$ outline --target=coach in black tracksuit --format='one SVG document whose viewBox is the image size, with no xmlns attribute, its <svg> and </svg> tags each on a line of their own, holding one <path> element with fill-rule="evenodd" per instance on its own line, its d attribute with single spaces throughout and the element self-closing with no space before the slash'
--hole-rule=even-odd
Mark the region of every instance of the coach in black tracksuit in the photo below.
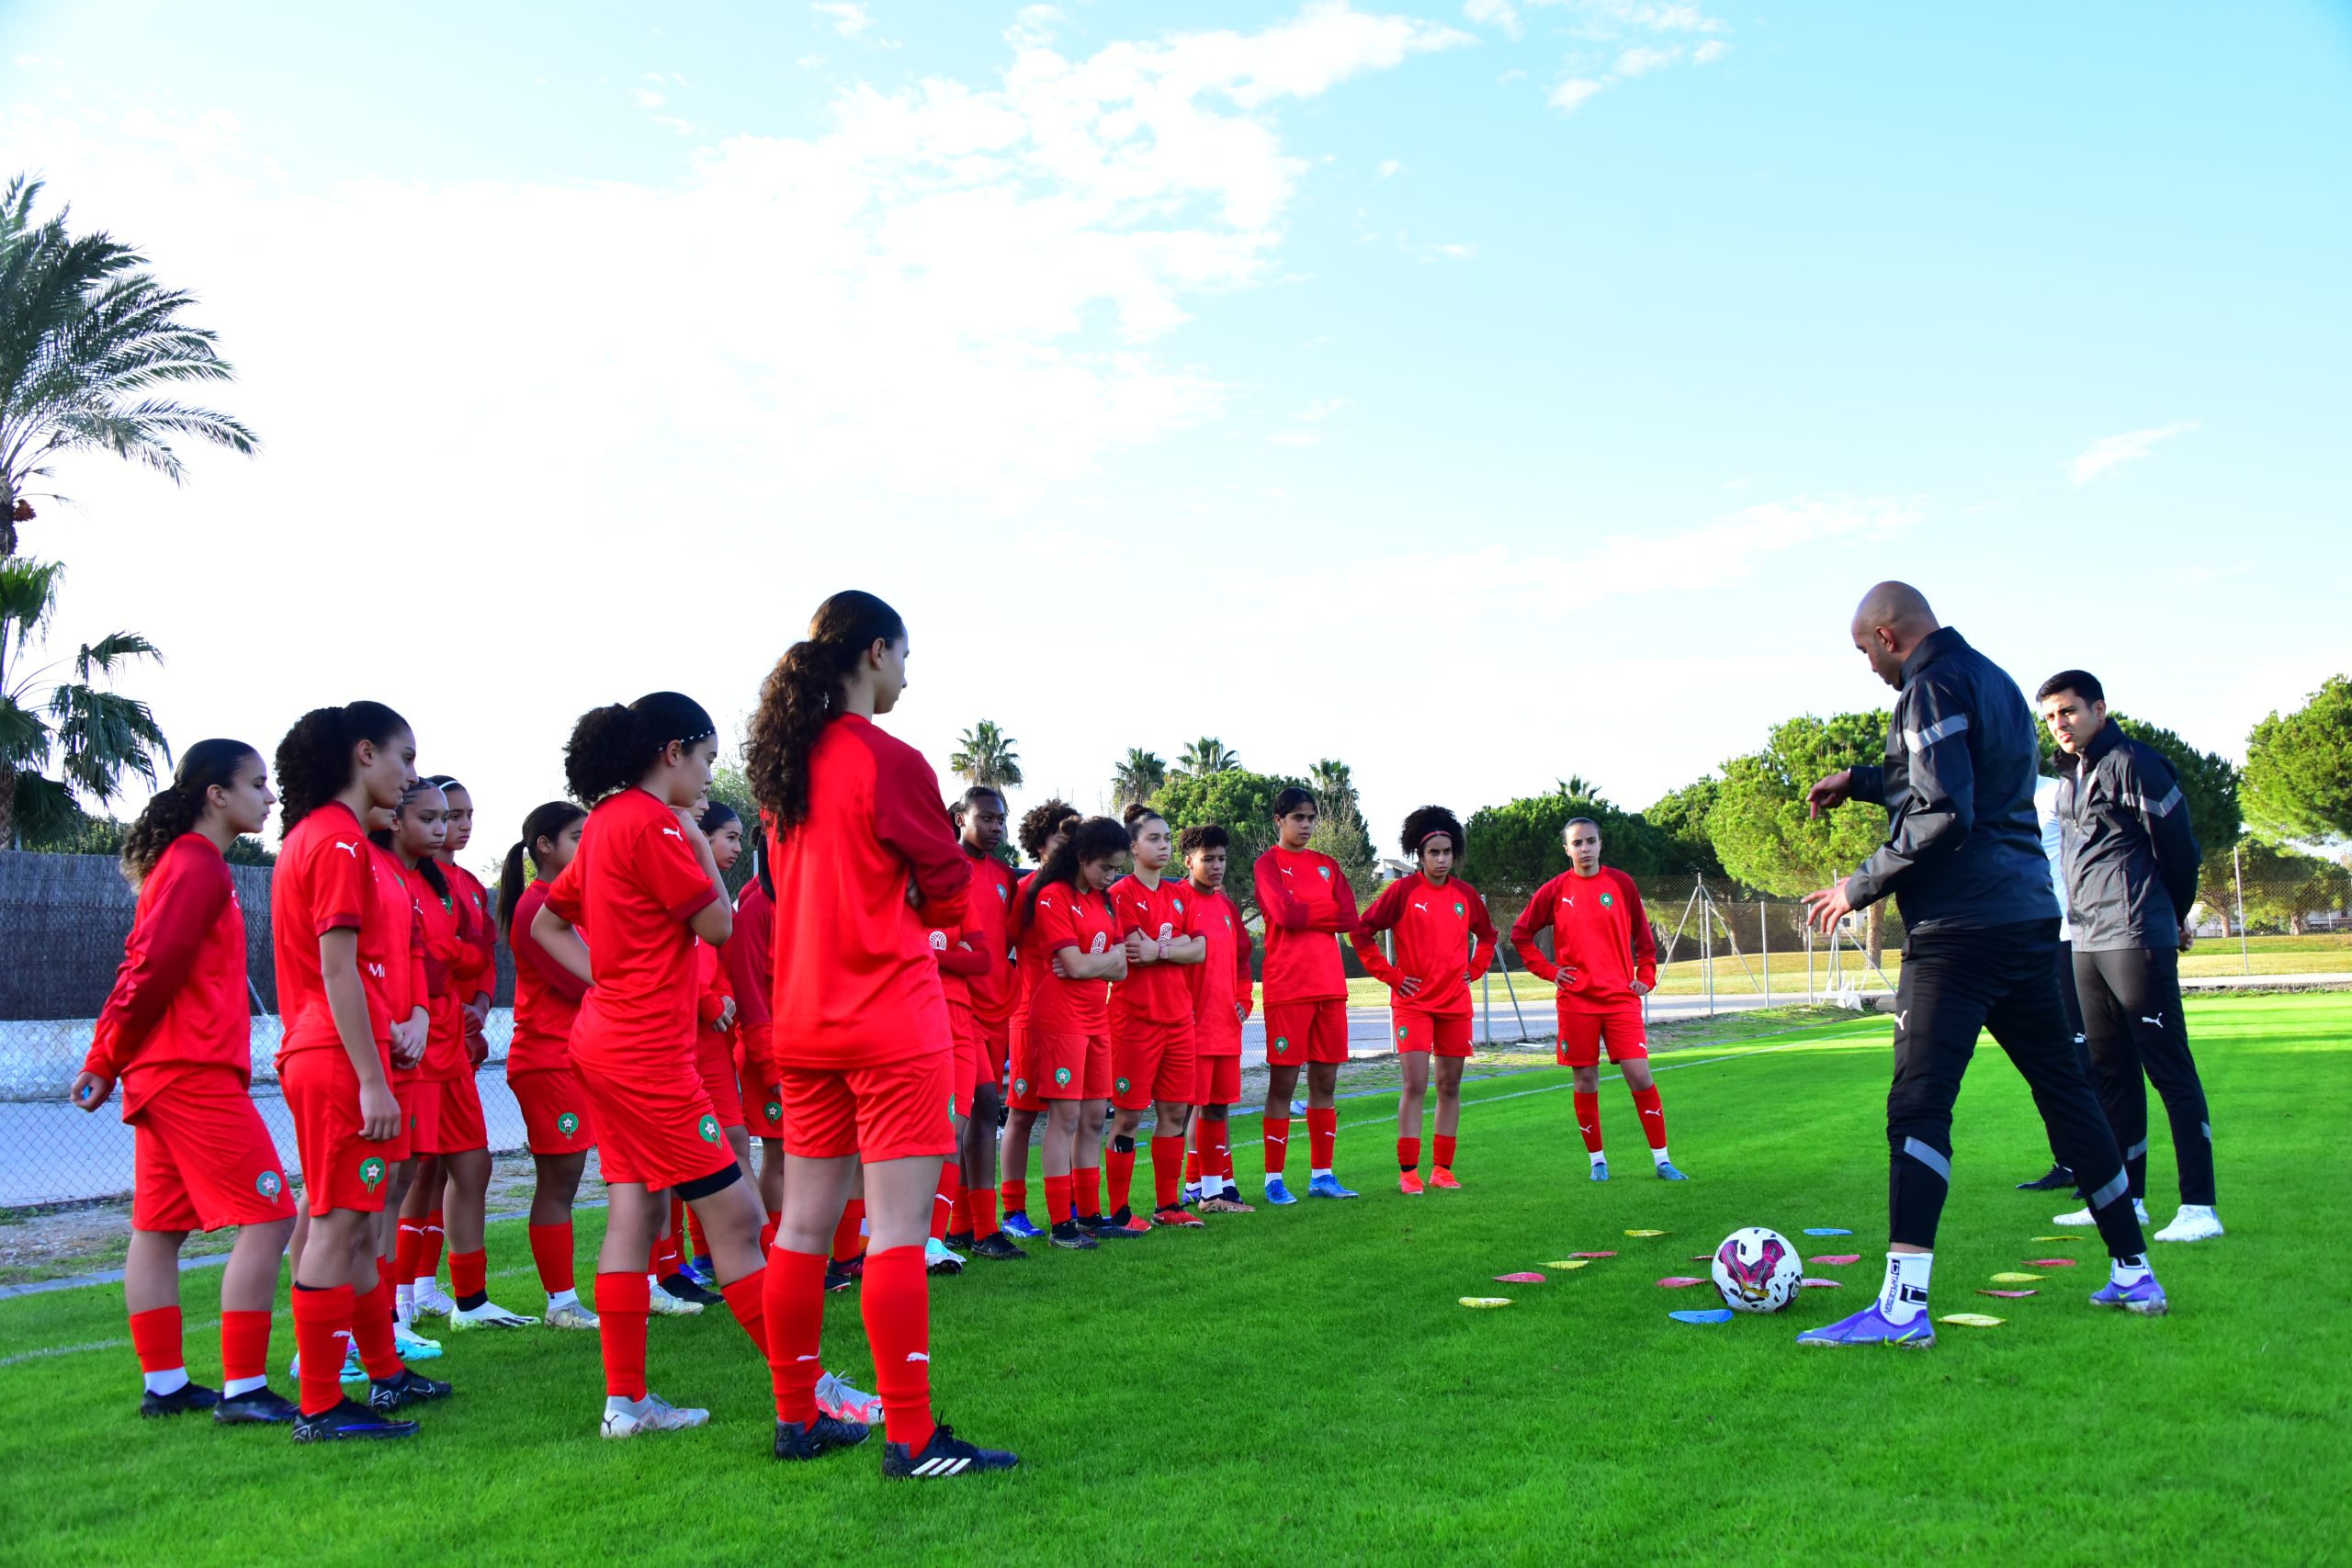
<svg viewBox="0 0 2352 1568">
<path fill-rule="evenodd" d="M 1895 1251 L 1931 1251 L 1951 1178 L 1952 1107 L 1981 1029 L 1988 1030 L 2026 1079 L 2060 1155 L 2075 1172 L 2111 1256 L 2138 1262 L 2144 1250 L 2118 1145 L 2076 1055 L 2054 976 L 2058 915 L 2032 802 L 2038 759 L 2035 716 L 2015 682 L 1951 629 L 1940 627 L 1917 590 L 1893 582 L 1876 587 L 1856 616 L 1855 637 L 1882 678 L 1898 688 L 1883 764 L 1830 775 L 1813 787 L 1808 803 L 1815 813 L 1850 799 L 1883 804 L 1890 817 L 1885 840 L 1856 873 L 1810 899 L 1815 922 L 1826 924 L 1893 893 L 1906 927 L 1887 1121 L 1891 1155 L 1891 1241 Z"/>
<path fill-rule="evenodd" d="M 2097 678 L 2078 669 L 2053 676 L 2038 690 L 2037 700 L 2059 746 L 2057 815 L 2062 832 L 2068 911 L 2074 929 L 2074 966 L 2088 1051 L 2105 1114 L 2123 1154 L 2132 1198 L 2144 1199 L 2149 1130 L 2144 1078 L 2156 1086 L 2170 1122 L 2182 1204 L 2213 1207 L 2215 1178 L 2207 1102 L 2186 1035 L 2177 974 L 2178 954 L 2188 941 L 2187 919 L 2196 897 L 2200 852 L 2177 776 L 2162 754 L 2125 735 L 2108 718 L 2102 688 Z"/>
</svg>

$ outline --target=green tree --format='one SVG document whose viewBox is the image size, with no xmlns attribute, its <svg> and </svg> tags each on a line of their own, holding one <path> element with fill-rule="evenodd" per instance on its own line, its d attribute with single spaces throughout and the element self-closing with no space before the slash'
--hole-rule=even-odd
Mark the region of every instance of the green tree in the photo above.
<svg viewBox="0 0 2352 1568">
<path fill-rule="evenodd" d="M 1273 842 L 1273 801 L 1284 787 L 1306 787 L 1297 779 L 1256 773 L 1235 766 L 1206 773 L 1177 772 L 1167 780 L 1152 801 L 1178 832 L 1186 827 L 1212 823 L 1223 826 L 1231 839 L 1226 890 L 1246 917 L 1256 911 L 1252 880 L 1254 862 Z"/>
<path fill-rule="evenodd" d="M 1348 763 L 1333 759 L 1322 759 L 1309 766 L 1306 787 L 1316 795 L 1318 821 L 1309 846 L 1339 862 L 1351 886 L 1361 897 L 1375 891 L 1379 881 L 1377 858 Z"/>
<path fill-rule="evenodd" d="M 756 855 L 763 846 L 758 825 L 760 818 L 744 768 L 736 764 L 720 764 L 715 768 L 710 795 L 713 803 L 727 805 L 736 812 L 744 828 L 744 852 L 722 877 L 730 894 L 739 893 L 756 873 Z"/>
<path fill-rule="evenodd" d="M 1720 781 L 1711 773 L 1665 795 L 1641 814 L 1664 838 L 1668 863 L 1664 869 L 1672 873 L 1721 878 L 1726 875 L 1708 832 L 1707 822 L 1720 794 Z"/>
<path fill-rule="evenodd" d="M 1115 807 L 1122 810 L 1129 805 L 1151 799 L 1168 778 L 1167 763 L 1153 752 L 1138 748 L 1129 750 L 1123 760 L 1114 768 L 1113 787 Z"/>
<path fill-rule="evenodd" d="M 1176 763 L 1176 773 L 1195 776 L 1204 776 L 1241 767 L 1238 753 L 1227 748 L 1221 740 L 1212 737 L 1203 737 L 1189 743 Z"/>
<path fill-rule="evenodd" d="M 2312 914 L 2345 908 L 2352 880 L 2344 868 L 2324 859 L 2249 837 L 2238 843 L 2235 865 L 2227 851 L 2208 857 L 2208 868 L 2218 859 L 2220 876 L 2211 897 L 2201 882 L 2200 892 L 2213 912 L 2236 918 L 2238 884 L 2242 878 L 2245 920 L 2249 930 L 2306 934 Z"/>
<path fill-rule="evenodd" d="M 233 369 L 217 354 L 215 334 L 182 319 L 194 296 L 164 288 L 143 270 L 148 258 L 102 231 L 75 238 L 66 231 L 67 209 L 40 223 L 31 214 L 43 185 L 18 175 L 0 196 L 0 558 L 17 550 L 17 524 L 30 517 L 32 486 L 51 478 L 54 460 L 77 452 L 101 451 L 150 467 L 177 483 L 186 476 L 170 439 L 187 435 L 250 455 L 257 446 L 252 432 L 232 416 L 159 394 L 179 382 L 232 380 Z"/>
<path fill-rule="evenodd" d="M 171 759 L 170 746 L 146 705 L 112 688 L 119 669 L 139 659 L 162 659 L 155 647 L 141 635 L 122 630 L 80 648 L 70 662 L 70 678 L 51 682 L 62 665 L 28 662 L 33 649 L 45 639 L 54 614 L 63 567 L 22 557 L 0 558 L 0 845 L 16 846 L 20 837 L 51 838 L 75 831 L 87 797 L 103 807 L 119 795 L 125 773 L 135 774 L 153 787 Z"/>
<path fill-rule="evenodd" d="M 1658 875 L 1668 869 L 1669 852 L 1665 836 L 1638 814 L 1627 812 L 1607 800 L 1591 782 L 1572 776 L 1546 794 L 1480 808 L 1465 823 L 1464 873 L 1484 893 L 1525 894 L 1568 868 L 1562 835 L 1567 822 L 1579 816 L 1592 818 L 1600 827 L 1604 861 L 1637 878 Z"/>
<path fill-rule="evenodd" d="M 1002 731 L 995 722 L 984 719 L 964 732 L 949 760 L 951 770 L 971 785 L 1003 790 L 1020 787 L 1023 781 L 1013 738 Z"/>
<path fill-rule="evenodd" d="M 2299 709 L 2283 716 L 2275 711 L 2255 725 L 2249 736 L 2244 780 L 2244 804 L 2247 822 L 2256 835 L 2273 840 L 2309 840 L 2337 841 L 2352 838 L 2352 679 L 2341 674 L 2331 677 Z"/>
<path fill-rule="evenodd" d="M 1727 761 L 1707 824 L 1708 834 L 1723 868 L 1739 882 L 1782 897 L 1794 897 L 1824 887 L 1854 870 L 1883 840 L 1887 818 L 1879 807 L 1853 804 L 1809 819 L 1805 795 L 1816 780 L 1844 768 L 1877 762 L 1883 755 L 1889 716 L 1883 712 L 1838 715 L 1826 720 L 1810 715 L 1790 719 L 1771 729 L 1764 750 Z M 1883 902 L 1871 906 L 1865 919 L 1866 942 L 1873 963 L 1882 955 Z"/>
</svg>

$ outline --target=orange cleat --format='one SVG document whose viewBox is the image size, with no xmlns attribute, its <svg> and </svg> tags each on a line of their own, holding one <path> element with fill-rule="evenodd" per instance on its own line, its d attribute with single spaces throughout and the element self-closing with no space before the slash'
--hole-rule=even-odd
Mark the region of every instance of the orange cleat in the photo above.
<svg viewBox="0 0 2352 1568">
<path fill-rule="evenodd" d="M 1409 1196 L 1417 1196 L 1423 1195 L 1425 1190 L 1424 1183 L 1417 1171 L 1408 1171 L 1401 1174 L 1399 1181 L 1399 1190 L 1402 1194 Z"/>
<path fill-rule="evenodd" d="M 1453 1190 L 1462 1190 L 1462 1185 L 1446 1168 L 1440 1167 L 1432 1169 L 1428 1185 L 1433 1188 Z"/>
<path fill-rule="evenodd" d="M 1204 1223 L 1197 1215 L 1179 1206 L 1157 1210 L 1151 1216 L 1150 1223 L 1156 1226 L 1176 1228 L 1206 1228 Z"/>
</svg>

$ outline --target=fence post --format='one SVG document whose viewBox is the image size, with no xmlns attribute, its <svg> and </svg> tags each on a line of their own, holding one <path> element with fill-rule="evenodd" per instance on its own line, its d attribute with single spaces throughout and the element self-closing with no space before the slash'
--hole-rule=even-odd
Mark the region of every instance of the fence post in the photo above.
<svg viewBox="0 0 2352 1568">
<path fill-rule="evenodd" d="M 1491 1006 L 1491 972 L 1481 976 L 1481 1018 L 1485 1032 L 1485 1043 L 1490 1047 L 1493 1043 L 1492 1014 Z"/>
<path fill-rule="evenodd" d="M 1711 1019 L 1715 1013 L 1714 981 L 1713 966 L 1712 929 L 1713 900 L 1702 883 L 1701 887 L 1702 904 L 1700 927 L 1702 969 L 1706 991 L 1707 1014 Z"/>
<path fill-rule="evenodd" d="M 2242 852 L 2237 846 L 2233 847 L 2233 873 L 2238 931 L 2241 945 L 2242 973 L 2251 976 L 2243 895 Z"/>
<path fill-rule="evenodd" d="M 1769 1009 L 1771 1003 L 1770 978 L 1770 955 L 1769 942 L 1769 904 L 1759 899 L 1759 942 L 1762 961 L 1764 1005 Z"/>
</svg>

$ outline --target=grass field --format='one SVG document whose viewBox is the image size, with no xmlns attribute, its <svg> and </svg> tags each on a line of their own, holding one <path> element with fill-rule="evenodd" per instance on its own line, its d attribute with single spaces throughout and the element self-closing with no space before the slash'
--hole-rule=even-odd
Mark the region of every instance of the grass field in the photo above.
<svg viewBox="0 0 2352 1568">
<path fill-rule="evenodd" d="M 599 1386 L 593 1336 L 459 1338 L 433 1368 L 459 1387 L 412 1443 L 309 1452 L 274 1433 L 139 1422 L 117 1288 L 88 1288 L 0 1303 L 0 1562 L 588 1562 L 627 1554 L 713 1562 L 1743 1561 L 2321 1562 L 2340 1554 L 2352 1519 L 2350 1256 L 2335 1245 L 2352 1186 L 2340 1142 L 2352 1100 L 2352 999 L 2301 996 L 2190 1004 L 2220 1141 L 2223 1241 L 2156 1251 L 2175 1314 L 2152 1322 L 2097 1313 L 2082 1298 L 2101 1280 L 2096 1242 L 2038 1243 L 2056 1205 L 2010 1188 L 2047 1157 L 2021 1082 L 1988 1048 L 1963 1094 L 1934 1309 L 1994 1311 L 2010 1321 L 1996 1330 L 1948 1329 L 1930 1353 L 1797 1351 L 1793 1332 L 1862 1304 L 1883 1250 L 1885 1020 L 1870 1018 L 1659 1059 L 1682 1187 L 1648 1179 L 1622 1087 L 1603 1098 L 1619 1179 L 1587 1183 L 1558 1070 L 1476 1085 L 1459 1167 L 1470 1190 L 1408 1201 L 1388 1184 L 1389 1099 L 1347 1104 L 1340 1167 L 1366 1197 L 1229 1218 L 1207 1231 L 972 1270 L 934 1289 L 934 1358 L 942 1412 L 973 1437 L 1024 1454 L 1012 1476 L 927 1488 L 881 1484 L 873 1449 L 789 1470 L 769 1461 L 764 1381 L 732 1325 L 715 1317 L 652 1325 L 654 1386 L 717 1413 L 703 1431 L 619 1445 L 594 1440 Z M 1852 1227 L 1805 1250 L 1860 1252 L 1841 1290 L 1806 1291 L 1789 1314 L 1687 1328 L 1664 1314 L 1705 1301 L 1655 1286 L 1739 1224 Z M 1992 1272 L 2057 1253 L 2081 1258 L 2024 1302 L 1975 1296 Z M 854 1298 L 833 1299 L 827 1359 L 870 1387 Z M 210 1379 L 213 1274 L 188 1278 L 191 1371 Z M 519 1229 L 506 1224 L 490 1243 L 509 1305 L 533 1296 Z M 1581 1249 L 1620 1254 L 1532 1287 L 1489 1280 Z M 2157 1119 L 2158 1209 L 2169 1214 L 2170 1156 Z M 1464 1311 L 1459 1295 L 1513 1294 L 1506 1311 Z"/>
</svg>

